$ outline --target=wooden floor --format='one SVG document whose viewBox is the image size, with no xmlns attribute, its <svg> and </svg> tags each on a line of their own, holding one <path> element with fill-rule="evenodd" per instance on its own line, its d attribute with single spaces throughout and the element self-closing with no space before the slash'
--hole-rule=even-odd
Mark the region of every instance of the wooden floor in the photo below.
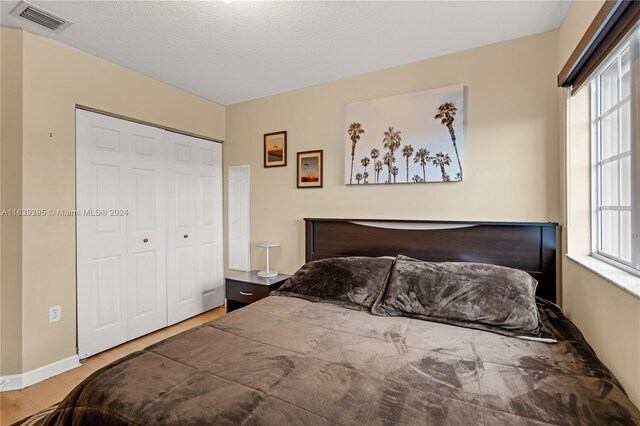
<svg viewBox="0 0 640 426">
<path fill-rule="evenodd" d="M 226 307 L 220 307 L 172 326 L 144 336 L 83 360 L 81 366 L 21 390 L 5 392 L 0 393 L 0 426 L 8 425 L 29 416 L 62 400 L 76 385 L 93 372 L 120 358 L 133 352 L 144 348 L 154 343 L 219 317 L 226 313 Z"/>
</svg>

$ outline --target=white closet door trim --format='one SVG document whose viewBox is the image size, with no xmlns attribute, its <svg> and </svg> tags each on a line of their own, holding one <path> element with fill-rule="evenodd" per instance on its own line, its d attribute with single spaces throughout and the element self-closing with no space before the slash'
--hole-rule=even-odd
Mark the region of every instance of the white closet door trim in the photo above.
<svg viewBox="0 0 640 426">
<path fill-rule="evenodd" d="M 228 268 L 233 270 L 250 271 L 250 165 L 243 165 L 228 167 Z"/>
</svg>

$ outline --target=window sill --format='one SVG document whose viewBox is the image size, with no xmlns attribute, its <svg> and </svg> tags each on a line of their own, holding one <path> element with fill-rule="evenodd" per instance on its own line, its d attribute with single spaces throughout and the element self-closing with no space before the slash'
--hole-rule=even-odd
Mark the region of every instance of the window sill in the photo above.
<svg viewBox="0 0 640 426">
<path fill-rule="evenodd" d="M 567 257 L 577 263 L 637 298 L 640 298 L 640 277 L 616 267 L 608 263 L 588 255 L 573 255 L 567 254 Z"/>
</svg>

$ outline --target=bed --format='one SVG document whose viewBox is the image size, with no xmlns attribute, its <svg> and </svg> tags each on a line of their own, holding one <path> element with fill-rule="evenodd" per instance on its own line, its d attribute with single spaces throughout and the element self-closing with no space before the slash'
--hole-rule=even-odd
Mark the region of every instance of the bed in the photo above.
<svg viewBox="0 0 640 426">
<path fill-rule="evenodd" d="M 540 320 L 558 341 L 552 344 L 504 336 L 488 331 L 399 316 L 376 316 L 365 310 L 354 310 L 328 303 L 317 303 L 297 297 L 272 296 L 116 361 L 91 375 L 58 404 L 38 420 L 37 424 L 101 424 L 358 425 L 483 424 L 487 425 L 544 424 L 640 424 L 640 412 L 629 400 L 618 381 L 600 361 L 580 333 L 554 303 L 556 291 L 555 248 L 555 224 L 445 223 L 306 219 L 306 260 L 310 262 L 349 256 L 378 256 L 404 254 L 422 260 L 479 262 L 522 269 L 539 281 L 537 305 Z"/>
</svg>

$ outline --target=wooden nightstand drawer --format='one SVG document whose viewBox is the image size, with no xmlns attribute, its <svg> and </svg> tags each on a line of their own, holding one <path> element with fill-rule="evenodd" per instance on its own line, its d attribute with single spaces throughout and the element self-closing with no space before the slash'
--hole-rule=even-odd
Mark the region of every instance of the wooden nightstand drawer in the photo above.
<svg viewBox="0 0 640 426">
<path fill-rule="evenodd" d="M 229 299 L 249 304 L 268 296 L 270 287 L 262 285 L 236 281 L 228 279 L 227 282 L 226 298 Z"/>
<path fill-rule="evenodd" d="M 230 277 L 227 277 L 225 286 L 227 302 L 227 312 L 231 312 L 234 310 L 255 302 L 268 296 L 270 292 L 279 288 L 290 276 L 282 273 L 272 278 L 259 278 L 256 271 L 247 271 L 249 272 L 240 273 Z"/>
</svg>

